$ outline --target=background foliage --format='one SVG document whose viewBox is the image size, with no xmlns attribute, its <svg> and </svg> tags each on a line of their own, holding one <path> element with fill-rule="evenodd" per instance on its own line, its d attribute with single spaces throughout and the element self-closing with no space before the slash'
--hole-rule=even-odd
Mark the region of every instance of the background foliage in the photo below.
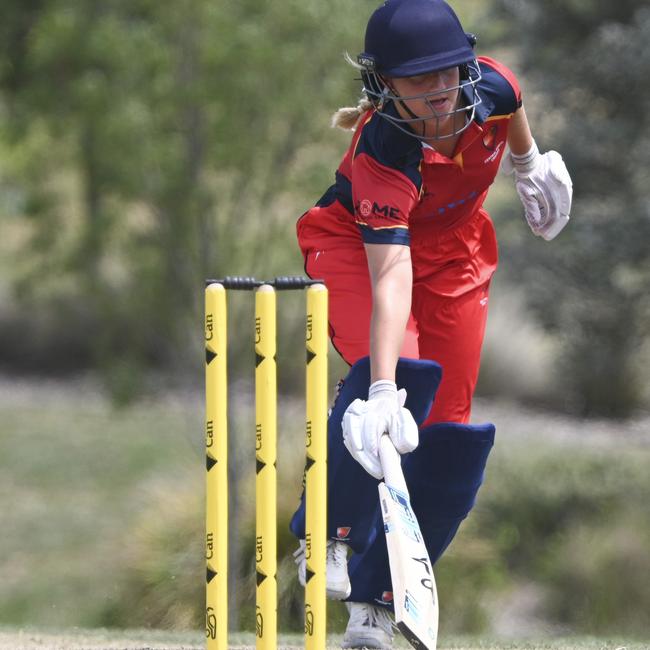
<svg viewBox="0 0 650 650">
<path fill-rule="evenodd" d="M 187 363 L 187 349 L 201 315 L 201 284 L 204 277 L 254 272 L 261 276 L 301 271 L 292 233 L 294 220 L 325 190 L 349 136 L 326 127 L 332 109 L 355 100 L 360 88 L 341 54 L 360 50 L 364 23 L 375 2 L 219 2 L 154 3 L 147 1 L 92 3 L 58 0 L 6 2 L 0 51 L 0 215 L 3 221 L 4 304 L 0 313 L 0 361 L 7 370 L 56 373 L 98 369 L 118 402 L 146 390 L 146 377 L 152 370 L 187 379 L 198 374 L 197 363 Z M 648 7 L 633 0 L 617 3 L 498 0 L 485 3 L 456 2 L 466 26 L 479 33 L 481 52 L 503 56 L 521 76 L 532 124 L 542 148 L 557 147 L 567 160 L 576 186 L 572 226 L 551 246 L 530 236 L 520 218 L 521 209 L 510 190 L 491 203 L 501 238 L 504 286 L 523 289 L 526 308 L 556 341 L 557 370 L 540 399 L 568 411 L 624 416 L 646 403 L 647 309 L 648 162 L 647 83 L 650 64 Z M 299 331 L 292 307 L 283 311 L 287 331 Z M 242 344 L 234 343 L 236 361 L 244 354 Z"/>
<path fill-rule="evenodd" d="M 295 220 L 328 186 L 350 135 L 329 129 L 329 116 L 337 107 L 354 103 L 361 87 L 342 55 L 361 50 L 364 25 L 377 0 L 187 1 L 3 0 L 0 33 L 0 391 L 7 396 L 0 404 L 0 503 L 2 514 L 0 621 L 23 624 L 199 626 L 201 622 L 201 408 L 203 278 L 231 274 L 275 275 L 302 272 L 293 232 Z M 558 411 L 576 417 L 607 416 L 610 448 L 517 445 L 497 450 L 479 506 L 438 568 L 448 629 L 474 632 L 498 625 L 498 612 L 527 597 L 549 630 L 644 634 L 649 626 L 647 449 L 632 440 L 623 418 L 641 417 L 650 403 L 648 364 L 649 199 L 650 9 L 638 1 L 457 0 L 453 2 L 466 28 L 479 34 L 479 52 L 504 59 L 521 78 L 528 115 L 541 148 L 561 150 L 574 180 L 575 199 L 570 226 L 551 245 L 531 236 L 509 179 L 498 179 L 488 201 L 499 233 L 502 265 L 493 286 L 491 314 L 479 390 L 492 401 L 513 400 L 542 409 L 549 422 Z M 230 360 L 234 402 L 232 457 L 235 581 L 250 575 L 251 494 L 247 490 L 251 350 L 243 323 L 252 321 L 247 297 L 234 296 L 229 305 L 233 331 Z M 283 391 L 300 392 L 302 356 L 292 346 L 303 330 L 301 296 L 281 296 L 279 358 Z M 301 411 L 289 395 L 282 450 L 287 495 L 299 481 Z M 298 594 L 290 561 L 291 540 L 281 536 L 286 626 L 294 625 Z M 67 382 L 72 394 L 49 382 L 15 406 L 15 384 L 45 377 Z M 234 626 L 249 620 L 246 590 L 233 614 Z M 294 507 L 293 496 L 280 505 L 285 521 Z M 574 419 L 569 426 L 587 432 L 591 422 Z M 333 381 L 345 370 L 334 360 Z M 334 606 L 335 625 L 345 618 Z"/>
<path fill-rule="evenodd" d="M 326 128 L 332 108 L 354 101 L 360 87 L 342 61 L 342 52 L 360 50 L 362 27 L 375 2 L 220 2 L 153 3 L 148 1 L 97 3 L 42 0 L 6 3 L 0 50 L 0 215 L 3 222 L 4 296 L 0 319 L 0 363 L 11 372 L 74 372 L 98 369 L 117 401 L 130 399 L 145 389 L 150 370 L 186 379 L 198 375 L 197 363 L 188 363 L 186 349 L 200 319 L 202 278 L 255 271 L 259 276 L 301 271 L 292 231 L 294 220 L 326 187 L 349 136 Z M 466 25 L 480 35 L 481 51 L 504 56 L 523 80 L 527 106 L 540 144 L 563 151 L 576 185 L 572 227 L 551 245 L 531 237 L 521 223 L 519 207 L 510 191 L 493 209 L 501 239 L 504 285 L 524 289 L 525 306 L 556 340 L 557 370 L 539 399 L 565 410 L 621 416 L 646 403 L 647 311 L 648 158 L 647 86 L 636 82 L 648 76 L 648 8 L 632 0 L 614 4 L 498 0 L 488 3 L 455 3 Z M 286 308 L 286 329 L 296 333 L 301 326 Z M 580 48 L 574 47 L 577 26 L 582 30 Z M 235 360 L 244 354 L 235 342 Z"/>
<path fill-rule="evenodd" d="M 647 360 L 649 255 L 645 243 L 650 233 L 650 139 L 648 112 L 650 93 L 647 84 L 637 83 L 650 74 L 650 7 L 634 0 L 613 3 L 521 0 L 498 0 L 500 14 L 511 21 L 511 35 L 526 34 L 517 47 L 521 68 L 540 99 L 536 112 L 542 119 L 542 144 L 560 149 L 572 173 L 575 199 L 570 229 L 552 247 L 529 241 L 505 250 L 527 291 L 528 303 L 542 323 L 556 335 L 559 346 L 560 379 L 569 409 L 586 414 L 603 413 L 622 417 L 647 402 L 647 375 L 643 369 Z"/>
</svg>

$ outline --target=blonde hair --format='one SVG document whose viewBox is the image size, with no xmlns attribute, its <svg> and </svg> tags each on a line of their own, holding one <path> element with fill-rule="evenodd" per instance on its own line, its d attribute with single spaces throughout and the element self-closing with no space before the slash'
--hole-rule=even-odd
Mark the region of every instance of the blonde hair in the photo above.
<svg viewBox="0 0 650 650">
<path fill-rule="evenodd" d="M 340 128 L 346 130 L 355 130 L 362 115 L 371 108 L 374 106 L 367 97 L 363 96 L 356 107 L 341 107 L 334 113 L 331 119 L 331 126 Z"/>
<path fill-rule="evenodd" d="M 354 131 L 358 125 L 361 116 L 374 106 L 364 93 L 360 99 L 356 107 L 341 107 L 332 115 L 331 122 L 331 127 Z M 347 52 L 344 55 L 345 61 L 357 70 L 363 70 L 363 67 L 354 61 Z"/>
</svg>

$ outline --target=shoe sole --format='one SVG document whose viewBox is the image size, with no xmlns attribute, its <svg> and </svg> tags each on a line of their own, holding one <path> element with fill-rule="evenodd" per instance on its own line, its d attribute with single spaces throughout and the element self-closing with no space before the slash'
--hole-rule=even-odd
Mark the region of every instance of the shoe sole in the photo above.
<svg viewBox="0 0 650 650">
<path fill-rule="evenodd" d="M 392 650 L 393 647 L 392 642 L 390 645 L 386 644 L 381 644 L 376 641 L 376 639 L 364 638 L 360 637 L 353 643 L 344 639 L 341 645 L 342 648 L 347 649 L 358 649 L 365 648 L 371 650 Z"/>
<path fill-rule="evenodd" d="M 326 594 L 329 599 L 336 600 L 345 600 L 350 596 L 351 592 L 351 586 L 349 582 L 341 584 L 333 585 L 327 585 Z"/>
</svg>

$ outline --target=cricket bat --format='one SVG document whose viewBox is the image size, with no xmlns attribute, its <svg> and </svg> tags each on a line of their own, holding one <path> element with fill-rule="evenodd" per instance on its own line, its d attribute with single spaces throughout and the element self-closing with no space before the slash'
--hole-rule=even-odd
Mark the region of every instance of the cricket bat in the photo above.
<svg viewBox="0 0 650 650">
<path fill-rule="evenodd" d="M 432 567 L 416 517 L 411 507 L 409 494 L 401 467 L 400 456 L 386 433 L 381 437 L 379 452 L 385 482 L 378 484 L 379 495 L 386 537 L 393 591 L 393 599 L 396 624 L 404 636 L 414 648 L 436 649 L 439 613 L 437 591 Z"/>
</svg>

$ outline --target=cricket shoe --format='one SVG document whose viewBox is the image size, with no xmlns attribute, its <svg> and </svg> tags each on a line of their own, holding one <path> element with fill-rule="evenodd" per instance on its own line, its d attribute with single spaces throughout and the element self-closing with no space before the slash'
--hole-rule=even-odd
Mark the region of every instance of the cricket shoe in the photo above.
<svg viewBox="0 0 650 650">
<path fill-rule="evenodd" d="M 393 646 L 394 628 L 392 618 L 386 609 L 367 603 L 352 602 L 346 603 L 350 616 L 342 643 L 342 648 L 364 648 L 382 650 L 391 650 Z"/>
<path fill-rule="evenodd" d="M 345 543 L 334 540 L 328 540 L 326 550 L 326 590 L 328 598 L 336 600 L 343 600 L 349 596 L 351 592 L 351 586 L 347 571 L 347 551 L 348 547 Z M 300 545 L 293 555 L 295 561 L 298 566 L 298 575 L 300 584 L 304 587 L 306 584 L 306 571 L 305 540 L 300 540 Z"/>
</svg>

